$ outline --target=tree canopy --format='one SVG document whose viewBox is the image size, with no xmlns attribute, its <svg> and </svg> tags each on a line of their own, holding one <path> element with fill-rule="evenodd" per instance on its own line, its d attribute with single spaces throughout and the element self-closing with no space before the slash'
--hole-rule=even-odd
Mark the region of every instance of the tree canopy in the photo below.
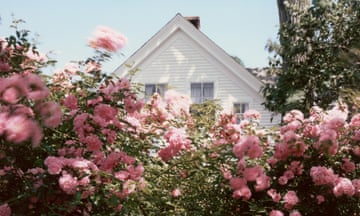
<svg viewBox="0 0 360 216">
<path fill-rule="evenodd" d="M 274 83 L 269 83 L 264 86 L 263 93 L 266 101 L 265 106 L 269 109 L 280 113 L 284 113 L 292 109 L 298 109 L 306 113 L 312 106 L 316 105 L 327 109 L 332 103 L 340 98 L 346 99 L 342 92 L 359 90 L 360 75 L 356 47 L 358 47 L 360 36 L 360 2 L 352 0 L 319 0 L 313 2 L 308 8 L 301 8 L 293 1 L 285 1 L 285 8 L 291 17 L 290 21 L 282 23 L 279 32 L 280 45 L 275 43 L 269 44 L 269 51 L 274 53 L 274 57 L 270 64 L 271 68 L 270 73 L 276 74 L 277 78 Z"/>
</svg>

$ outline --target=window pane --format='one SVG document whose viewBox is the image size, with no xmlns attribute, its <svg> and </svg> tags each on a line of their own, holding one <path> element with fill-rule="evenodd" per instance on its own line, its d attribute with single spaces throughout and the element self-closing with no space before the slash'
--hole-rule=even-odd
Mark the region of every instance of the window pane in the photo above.
<svg viewBox="0 0 360 216">
<path fill-rule="evenodd" d="M 248 110 L 249 108 L 249 104 L 247 103 L 234 103 L 233 108 L 233 112 L 237 114 L 242 114 Z"/>
<path fill-rule="evenodd" d="M 154 84 L 153 84 L 145 84 L 145 98 L 150 98 L 153 94 L 154 92 L 155 94 L 156 88 Z"/>
<path fill-rule="evenodd" d="M 241 113 L 245 113 L 249 108 L 249 104 L 247 103 L 242 103 L 241 106 Z"/>
<path fill-rule="evenodd" d="M 202 102 L 202 98 L 201 83 L 191 83 L 191 98 L 193 103 L 200 103 Z"/>
<path fill-rule="evenodd" d="M 214 84 L 212 83 L 204 83 L 203 86 L 203 98 L 204 102 L 206 100 L 210 100 L 214 99 Z"/>
<path fill-rule="evenodd" d="M 239 103 L 235 103 L 233 107 L 233 112 L 236 114 L 241 113 L 240 104 Z"/>
<path fill-rule="evenodd" d="M 156 92 L 161 96 L 164 96 L 164 94 L 166 90 L 166 84 L 157 84 Z"/>
<path fill-rule="evenodd" d="M 233 113 L 236 114 L 237 118 L 237 123 L 241 123 L 240 122 L 243 118 L 243 113 L 247 111 L 249 108 L 249 103 L 234 103 L 233 106 Z"/>
</svg>

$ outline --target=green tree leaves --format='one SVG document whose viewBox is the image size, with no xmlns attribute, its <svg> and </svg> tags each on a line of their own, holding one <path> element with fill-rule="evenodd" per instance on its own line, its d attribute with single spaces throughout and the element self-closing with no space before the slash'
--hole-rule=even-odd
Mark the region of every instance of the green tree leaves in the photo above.
<svg viewBox="0 0 360 216">
<path fill-rule="evenodd" d="M 322 1 L 314 1 L 312 6 L 307 9 L 299 9 L 290 4 L 287 8 L 292 18 L 291 22 L 283 23 L 279 31 L 280 43 L 280 48 L 269 44 L 269 50 L 274 50 L 275 56 L 271 64 L 272 70 L 277 76 L 275 83 L 268 84 L 264 87 L 263 92 L 266 101 L 265 105 L 268 109 L 282 113 L 295 108 L 305 112 L 315 105 L 326 108 L 333 102 L 339 99 L 341 89 L 359 89 L 357 83 L 360 81 L 359 76 L 359 68 L 355 57 L 354 56 L 354 47 L 358 42 L 360 34 L 358 30 L 360 26 L 360 2 L 349 0 L 338 1 L 324 0 Z"/>
</svg>

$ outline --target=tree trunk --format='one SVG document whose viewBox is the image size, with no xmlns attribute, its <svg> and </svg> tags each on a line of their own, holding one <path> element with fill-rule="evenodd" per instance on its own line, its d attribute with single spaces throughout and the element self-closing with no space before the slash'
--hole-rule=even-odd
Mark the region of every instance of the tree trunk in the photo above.
<svg viewBox="0 0 360 216">
<path fill-rule="evenodd" d="M 284 23 L 289 23 L 293 21 L 291 15 L 288 10 L 286 5 L 285 2 L 299 10 L 303 10 L 309 7 L 311 3 L 310 0 L 277 0 L 277 2 L 279 17 L 280 25 Z"/>
</svg>

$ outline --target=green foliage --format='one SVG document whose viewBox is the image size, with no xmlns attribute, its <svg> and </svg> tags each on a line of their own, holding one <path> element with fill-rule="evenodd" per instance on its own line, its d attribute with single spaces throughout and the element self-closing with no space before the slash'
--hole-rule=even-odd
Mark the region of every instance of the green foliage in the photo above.
<svg viewBox="0 0 360 216">
<path fill-rule="evenodd" d="M 217 100 L 208 100 L 201 104 L 192 104 L 190 113 L 191 112 L 194 122 L 194 123 L 197 127 L 198 128 L 202 128 L 202 130 L 209 130 L 215 123 L 217 113 L 223 109 Z"/>
<path fill-rule="evenodd" d="M 272 68 L 271 73 L 276 74 L 277 80 L 273 83 L 266 84 L 263 90 L 263 93 L 266 100 L 265 105 L 268 109 L 282 113 L 294 109 L 298 109 L 306 113 L 314 104 L 323 108 L 328 108 L 331 103 L 339 99 L 341 89 L 360 89 L 358 84 L 360 80 L 359 65 L 353 56 L 359 56 L 354 51 L 354 47 L 358 44 L 360 36 L 360 2 L 351 0 L 336 1 L 328 0 L 321 1 L 314 1 L 313 5 L 306 10 L 297 10 L 291 4 L 288 8 L 292 18 L 292 21 L 282 25 L 279 32 L 280 46 L 269 45 L 269 51 L 274 51 L 274 59 L 270 63 Z"/>
</svg>

